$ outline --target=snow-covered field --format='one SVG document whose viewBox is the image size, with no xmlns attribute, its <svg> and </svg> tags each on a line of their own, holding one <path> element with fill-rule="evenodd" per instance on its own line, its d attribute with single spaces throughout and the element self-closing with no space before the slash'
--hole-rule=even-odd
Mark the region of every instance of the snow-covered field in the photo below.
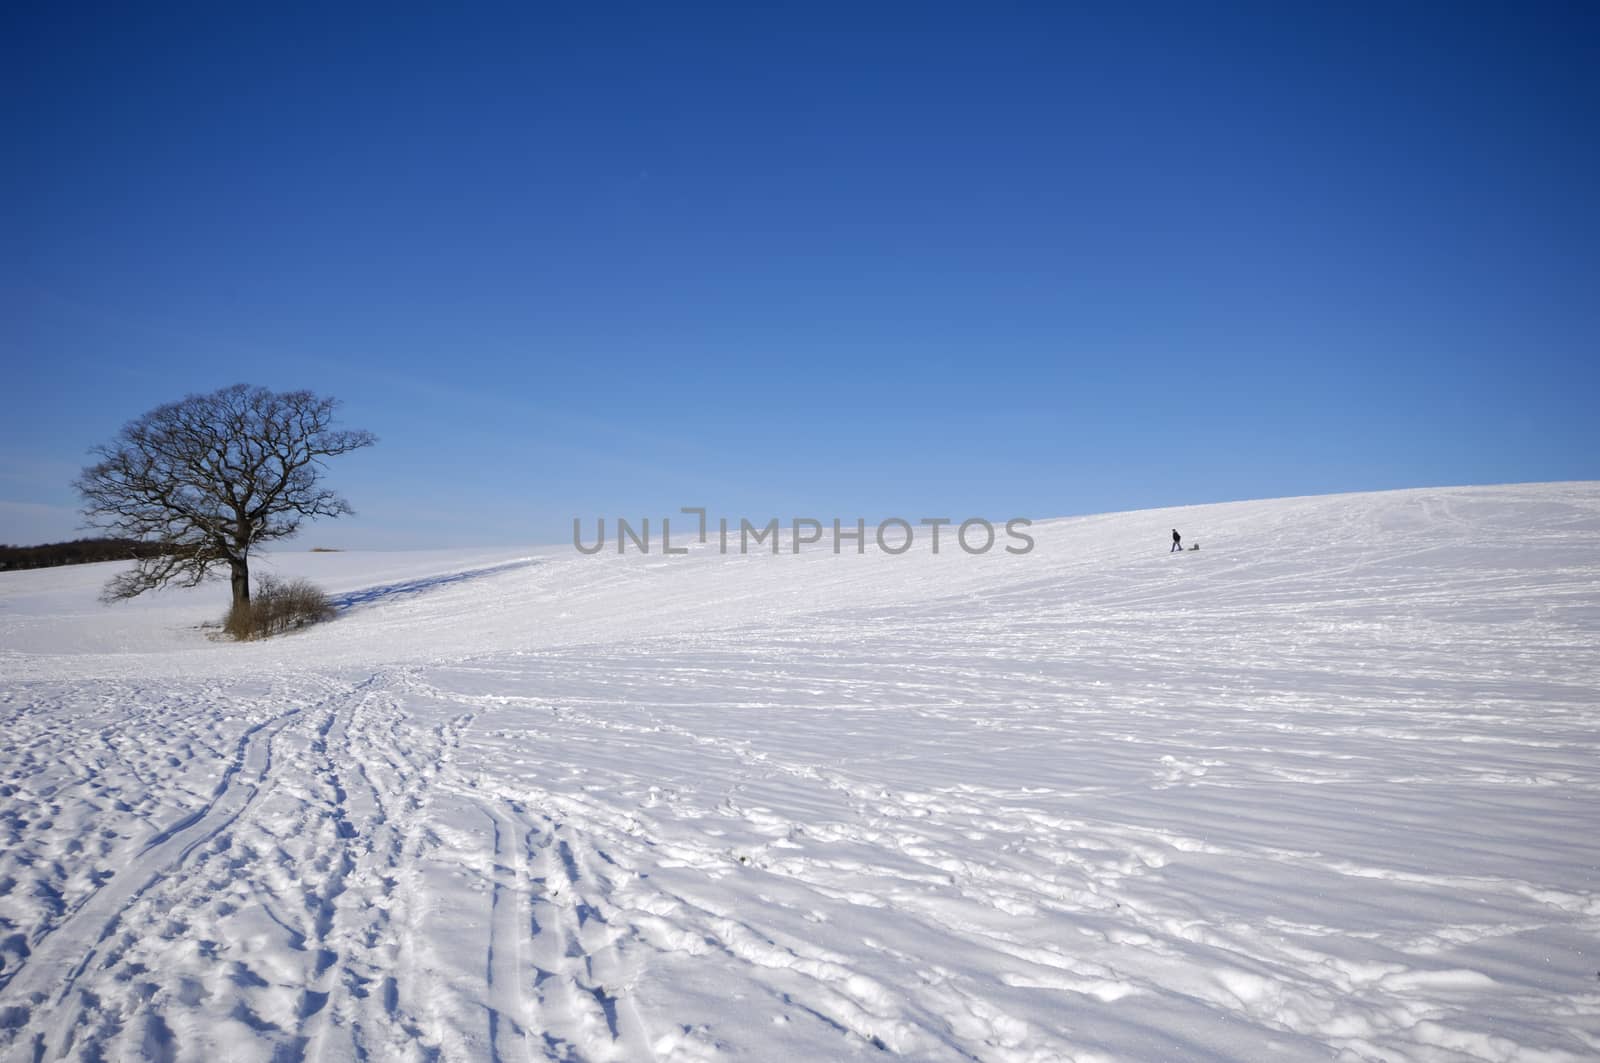
<svg viewBox="0 0 1600 1063">
<path fill-rule="evenodd" d="M 0 1053 L 7 1059 L 345 1060 L 1310 1059 L 1533 1061 L 1600 1058 L 1600 484 L 1567 484 L 1287 499 L 1063 520 L 1037 525 L 1032 555 L 836 556 L 816 546 L 797 556 L 580 556 L 576 553 L 274 554 L 277 571 L 315 578 L 348 605 L 335 623 L 263 644 L 219 644 L 199 629 L 225 606 L 222 584 L 103 608 L 94 599 L 108 565 L 0 575 Z M 1170 556 L 1172 525 L 1203 549 Z"/>
</svg>

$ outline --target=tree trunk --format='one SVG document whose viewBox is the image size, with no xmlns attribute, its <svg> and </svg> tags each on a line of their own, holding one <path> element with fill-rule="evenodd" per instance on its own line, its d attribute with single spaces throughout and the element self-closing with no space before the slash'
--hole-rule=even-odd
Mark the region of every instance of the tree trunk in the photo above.
<svg viewBox="0 0 1600 1063">
<path fill-rule="evenodd" d="M 250 599 L 248 564 L 247 560 L 229 560 L 231 572 L 232 600 L 234 607 L 248 606 Z"/>
</svg>

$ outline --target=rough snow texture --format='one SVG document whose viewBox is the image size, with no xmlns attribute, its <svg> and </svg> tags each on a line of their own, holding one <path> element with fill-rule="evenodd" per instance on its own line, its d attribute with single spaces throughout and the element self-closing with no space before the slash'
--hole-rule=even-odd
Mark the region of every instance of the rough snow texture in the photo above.
<svg viewBox="0 0 1600 1063">
<path fill-rule="evenodd" d="M 268 643 L 224 645 L 197 628 L 225 604 L 217 586 L 105 608 L 93 602 L 109 566 L 0 574 L 0 1054 L 9 1059 L 347 1060 L 1112 1059 L 1580 1060 L 1600 1057 L 1600 484 L 1418 491 L 1221 505 L 1049 522 L 1033 555 L 764 556 L 277 554 L 278 571 L 320 580 L 347 607 L 335 623 Z M 1202 550 L 1168 554 L 1171 526 Z"/>
</svg>

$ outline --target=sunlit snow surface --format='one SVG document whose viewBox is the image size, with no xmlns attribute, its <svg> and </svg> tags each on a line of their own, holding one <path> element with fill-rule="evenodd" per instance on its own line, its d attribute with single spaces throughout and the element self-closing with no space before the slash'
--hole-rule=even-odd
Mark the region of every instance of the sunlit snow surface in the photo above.
<svg viewBox="0 0 1600 1063">
<path fill-rule="evenodd" d="M 833 557 L 825 544 L 777 557 L 477 553 L 273 555 L 279 572 L 314 577 L 348 605 L 335 623 L 264 644 L 219 644 L 198 627 L 222 612 L 224 584 L 104 608 L 94 601 L 111 565 L 0 575 L 0 1054 L 9 1059 L 347 1060 L 586 1060 L 1595 1059 L 1600 1041 L 1600 484 L 1417 491 L 1209 506 L 1041 523 L 1030 556 L 939 554 Z M 1169 555 L 1171 526 L 1202 550 Z"/>
</svg>

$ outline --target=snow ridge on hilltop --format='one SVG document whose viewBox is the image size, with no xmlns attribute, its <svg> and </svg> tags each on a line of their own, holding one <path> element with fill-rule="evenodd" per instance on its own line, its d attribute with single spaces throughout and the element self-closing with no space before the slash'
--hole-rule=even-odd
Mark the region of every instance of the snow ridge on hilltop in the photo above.
<svg viewBox="0 0 1600 1063">
<path fill-rule="evenodd" d="M 272 555 L 275 570 L 321 582 L 345 608 L 333 624 L 259 645 L 214 644 L 197 629 L 225 605 L 215 586 L 104 609 L 93 602 L 108 566 L 0 574 L 0 837 L 0 1052 L 5 1058 L 348 1059 L 829 1059 L 890 1053 L 920 1060 L 1204 1058 L 1579 1060 L 1600 1054 L 1597 707 L 1600 637 L 1600 484 L 1551 484 L 1284 499 L 1036 522 L 1031 554 L 624 555 L 547 551 Z M 1174 525 L 1200 552 L 1167 553 Z"/>
</svg>

